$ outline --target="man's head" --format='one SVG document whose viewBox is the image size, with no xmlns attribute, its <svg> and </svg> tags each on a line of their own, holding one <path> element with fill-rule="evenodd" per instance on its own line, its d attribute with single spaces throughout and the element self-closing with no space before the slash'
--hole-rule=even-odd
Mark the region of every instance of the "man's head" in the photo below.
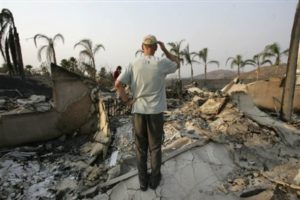
<svg viewBox="0 0 300 200">
<path fill-rule="evenodd" d="M 154 55 L 154 54 L 157 49 L 157 40 L 155 36 L 151 35 L 146 35 L 148 36 L 145 36 L 143 40 L 142 47 L 143 50 L 145 55 Z"/>
<path fill-rule="evenodd" d="M 117 69 L 117 71 L 121 71 L 122 67 L 120 66 L 118 66 Z"/>
</svg>

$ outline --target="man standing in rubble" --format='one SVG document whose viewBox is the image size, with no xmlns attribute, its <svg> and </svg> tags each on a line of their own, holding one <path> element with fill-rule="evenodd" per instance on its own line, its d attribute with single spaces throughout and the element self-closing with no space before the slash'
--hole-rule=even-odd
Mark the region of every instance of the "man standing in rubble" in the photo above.
<svg viewBox="0 0 300 200">
<path fill-rule="evenodd" d="M 125 71 L 124 69 L 116 81 L 115 84 L 121 98 L 127 105 L 132 105 L 133 120 L 133 124 L 135 135 L 135 139 L 137 162 L 137 166 L 139 174 L 140 189 L 143 191 L 147 190 L 148 186 L 153 189 L 156 189 L 160 182 L 161 178 L 161 172 L 160 172 L 162 156 L 161 148 L 163 133 L 164 135 L 163 126 L 164 122 L 163 117 L 163 113 L 167 108 L 165 86 L 165 78 L 167 74 L 174 73 L 177 69 L 179 65 L 179 60 L 167 50 L 163 42 L 157 41 L 156 37 L 152 35 L 147 35 L 143 40 L 142 47 L 144 55 L 131 62 Z M 148 146 L 149 148 L 151 163 L 151 174 L 147 175 L 147 160 Z M 158 45 L 167 58 L 159 58 L 154 56 L 157 49 Z M 129 86 L 133 96 L 133 98 L 129 98 L 125 92 L 122 84 L 125 84 Z"/>
</svg>

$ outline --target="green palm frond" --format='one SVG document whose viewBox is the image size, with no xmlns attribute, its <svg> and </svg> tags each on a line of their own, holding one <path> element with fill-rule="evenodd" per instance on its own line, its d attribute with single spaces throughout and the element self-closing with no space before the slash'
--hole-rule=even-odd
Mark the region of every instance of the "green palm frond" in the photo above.
<svg viewBox="0 0 300 200">
<path fill-rule="evenodd" d="M 271 60 L 267 59 L 263 61 L 262 60 L 261 65 L 268 64 L 273 65 L 273 62 Z"/>
<path fill-rule="evenodd" d="M 237 57 L 229 57 L 226 62 L 226 66 L 228 62 L 231 61 L 231 64 L 230 65 L 232 69 L 235 65 L 239 68 L 244 66 L 245 64 L 246 63 L 242 60 L 242 56 L 239 54 L 237 55 L 235 56 Z"/>
<path fill-rule="evenodd" d="M 235 59 L 233 62 L 232 60 L 230 67 L 233 68 L 234 68 L 235 65 L 239 67 L 239 65 L 237 61 Z"/>
<path fill-rule="evenodd" d="M 288 49 L 281 52 L 281 51 L 280 47 L 278 43 L 273 43 L 269 45 L 266 45 L 265 49 L 264 50 L 264 54 L 263 58 L 268 58 L 272 57 L 276 60 L 275 61 L 274 65 L 279 65 L 281 62 L 281 57 L 284 55 L 288 55 Z"/>
<path fill-rule="evenodd" d="M 219 61 L 213 60 L 212 60 L 207 63 L 209 64 L 216 64 L 219 68 Z"/>
<path fill-rule="evenodd" d="M 226 66 L 228 62 L 232 60 L 236 60 L 235 59 L 234 57 L 230 57 L 226 60 L 226 64 L 225 64 Z"/>
<path fill-rule="evenodd" d="M 287 49 L 283 51 L 282 54 L 284 55 L 288 55 L 289 53 L 289 49 Z"/>
<path fill-rule="evenodd" d="M 243 61 L 249 65 L 256 66 L 258 66 L 257 62 L 255 60 L 251 59 L 246 59 L 248 60 Z"/>
<path fill-rule="evenodd" d="M 182 43 L 186 40 L 184 39 L 183 39 L 178 42 L 174 42 L 166 43 L 171 47 L 170 52 L 175 53 L 176 56 L 180 56 L 180 55 L 182 51 L 181 52 L 181 47 Z"/>
<path fill-rule="evenodd" d="M 207 61 L 207 56 L 208 52 L 207 54 L 208 49 L 206 48 L 202 49 L 199 53 L 199 58 L 201 58 L 204 62 L 205 64 Z"/>
<path fill-rule="evenodd" d="M 244 62 L 243 60 L 241 64 L 243 64 L 241 66 L 243 67 L 247 65 L 250 65 L 255 66 L 255 61 L 254 63 L 252 59 L 246 59 Z"/>
<path fill-rule="evenodd" d="M 185 49 L 183 49 L 182 53 L 180 54 L 182 54 L 184 58 L 187 63 L 187 64 L 191 64 L 192 62 L 191 54 L 189 50 L 189 45 L 187 45 Z"/>
</svg>

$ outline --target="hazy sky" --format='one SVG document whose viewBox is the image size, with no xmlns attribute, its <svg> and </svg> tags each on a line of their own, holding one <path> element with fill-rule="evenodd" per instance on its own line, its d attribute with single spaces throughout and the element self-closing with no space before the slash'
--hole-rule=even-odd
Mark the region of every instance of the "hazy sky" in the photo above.
<svg viewBox="0 0 300 200">
<path fill-rule="evenodd" d="M 242 54 L 245 59 L 250 58 L 256 53 L 260 52 L 267 44 L 278 42 L 283 50 L 289 48 L 290 37 L 297 1 L 293 0 L 219 0 L 145 1 L 103 1 L 89 0 L 75 1 L 63 0 L 59 1 L 49 0 L 30 1 L 0 0 L 0 7 L 9 9 L 13 14 L 20 38 L 25 66 L 29 64 L 35 67 L 41 65 L 37 58 L 37 49 L 30 38 L 39 33 L 52 37 L 59 32 L 65 37 L 65 43 L 56 43 L 56 52 L 58 63 L 64 58 L 74 57 L 78 58 L 80 48 L 73 49 L 75 43 L 82 39 L 87 38 L 91 39 L 94 44 L 104 44 L 106 51 L 100 50 L 96 56 L 97 70 L 104 66 L 109 70 L 114 70 L 117 65 L 126 66 L 135 56 L 135 52 L 140 48 L 143 37 L 148 34 L 153 34 L 160 40 L 166 43 L 179 41 L 185 39 L 184 47 L 189 43 L 191 51 L 198 51 L 205 47 L 209 48 L 208 59 L 220 60 L 220 68 L 229 70 L 230 66 L 225 66 L 226 59 L 237 54 Z M 194 74 L 204 73 L 203 67 L 194 63 Z M 190 67 L 182 66 L 182 76 L 190 76 Z M 215 70 L 217 66 L 211 65 L 207 71 Z M 156 55 L 161 56 L 160 49 Z M 0 63 L 4 62 L 1 56 Z M 38 42 L 39 46 L 44 43 Z M 248 70 L 253 68 L 247 66 Z"/>
</svg>

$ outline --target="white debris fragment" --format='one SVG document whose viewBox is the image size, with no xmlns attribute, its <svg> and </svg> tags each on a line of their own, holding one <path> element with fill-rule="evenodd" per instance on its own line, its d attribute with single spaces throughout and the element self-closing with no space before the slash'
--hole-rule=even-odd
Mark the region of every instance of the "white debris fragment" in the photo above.
<svg viewBox="0 0 300 200">
<path fill-rule="evenodd" d="M 0 99 L 0 107 L 3 106 L 6 101 L 5 99 Z"/>
<path fill-rule="evenodd" d="M 111 156 L 109 166 L 112 167 L 116 165 L 117 161 L 117 159 L 119 151 L 114 151 Z"/>
<path fill-rule="evenodd" d="M 43 102 L 47 101 L 46 100 L 46 97 L 42 95 L 32 95 L 27 99 L 19 99 L 18 98 L 17 103 L 21 105 L 32 104 Z"/>
<path fill-rule="evenodd" d="M 191 87 L 193 88 L 189 88 L 186 90 L 190 93 L 196 93 L 200 94 L 204 93 L 204 91 L 197 87 Z"/>
</svg>

